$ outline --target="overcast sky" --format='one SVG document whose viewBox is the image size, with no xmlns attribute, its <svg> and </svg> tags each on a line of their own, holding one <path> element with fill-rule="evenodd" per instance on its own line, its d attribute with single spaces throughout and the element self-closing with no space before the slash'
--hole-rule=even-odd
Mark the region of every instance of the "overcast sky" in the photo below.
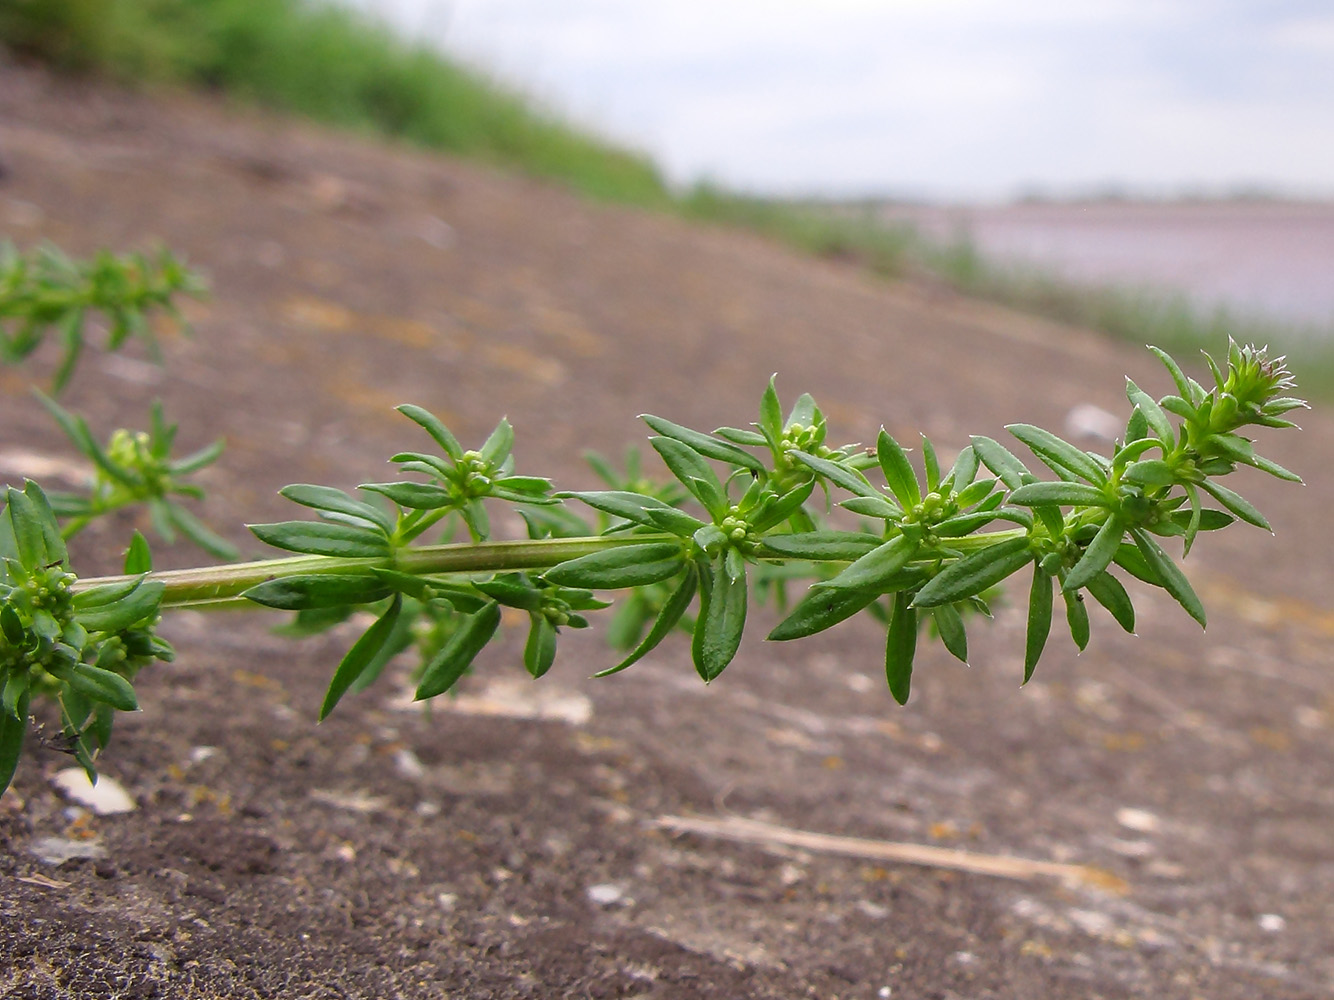
<svg viewBox="0 0 1334 1000">
<path fill-rule="evenodd" d="M 1120 187 L 1139 193 L 1222 192 L 1248 187 L 1334 197 L 1334 2 L 1327 0 L 549 0 L 353 0 L 518 84 L 574 118 L 652 154 L 676 183 L 709 177 L 733 187 L 767 193 L 879 194 L 997 200 L 1036 189 L 1061 194 Z"/>
</svg>

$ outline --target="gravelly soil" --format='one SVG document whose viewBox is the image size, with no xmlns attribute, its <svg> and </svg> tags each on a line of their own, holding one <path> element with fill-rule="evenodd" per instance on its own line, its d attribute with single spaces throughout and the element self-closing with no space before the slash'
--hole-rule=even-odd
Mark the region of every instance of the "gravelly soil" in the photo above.
<svg viewBox="0 0 1334 1000">
<path fill-rule="evenodd" d="M 1099 619 L 1088 653 L 1057 640 L 1033 684 L 1018 688 L 1022 622 L 1012 606 L 975 636 L 972 668 L 925 653 L 910 706 L 899 710 L 884 690 L 876 630 L 858 621 L 798 645 L 765 646 L 762 620 L 728 673 L 704 689 L 679 643 L 612 681 L 585 680 L 610 657 L 576 636 L 547 680 L 526 681 L 513 640 L 470 681 L 465 697 L 426 716 L 403 708 L 398 676 L 313 723 L 322 687 L 347 635 L 294 643 L 271 636 L 263 616 L 171 618 L 180 661 L 140 683 L 144 712 L 124 720 L 104 766 L 138 801 L 132 814 L 94 818 L 64 802 L 49 780 L 69 759 L 39 746 L 0 805 L 0 994 L 9 997 L 471 997 L 1313 998 L 1334 996 L 1334 684 L 1329 675 L 1331 546 L 1313 530 L 1331 495 L 1332 424 L 1317 411 L 1303 434 L 1275 437 L 1269 453 L 1307 474 L 1306 489 L 1248 479 L 1243 486 L 1269 514 L 1279 536 L 1235 527 L 1191 554 L 1192 573 L 1213 615 L 1204 635 L 1176 607 L 1142 601 L 1138 639 Z M 391 405 L 410 400 L 436 410 L 470 442 L 506 413 L 518 429 L 520 466 L 574 489 L 591 484 L 580 449 L 620 451 L 644 410 L 703 427 L 747 421 L 771 372 L 788 398 L 807 389 L 825 404 L 839 440 L 925 431 L 947 449 L 1019 419 L 1057 428 L 1080 402 L 1120 412 L 1122 373 L 1166 391 L 1148 353 L 919 286 L 879 283 L 842 266 L 801 259 L 744 236 L 584 202 L 533 182 L 195 101 L 150 99 L 58 83 L 8 67 L 0 71 L 0 231 L 25 246 L 47 238 L 74 252 L 168 243 L 210 272 L 215 297 L 192 308 L 196 339 L 168 338 L 166 373 L 134 358 L 89 356 L 68 399 L 102 426 L 140 422 L 152 397 L 163 396 L 188 448 L 225 433 L 229 446 L 202 513 L 217 526 L 291 516 L 274 490 L 300 480 L 348 487 L 380 475 L 387 454 L 421 442 Z M 756 819 L 781 828 L 1090 866 L 1099 878 L 1004 878 L 667 830 L 667 816 Z M 59 473 L 68 451 L 24 393 L 33 371 L 4 371 L 3 474 Z M 53 864 L 38 857 L 52 836 L 94 847 L 101 855 Z M 123 522 L 82 547 L 120 544 Z M 240 526 L 223 530 L 257 556 Z"/>
</svg>

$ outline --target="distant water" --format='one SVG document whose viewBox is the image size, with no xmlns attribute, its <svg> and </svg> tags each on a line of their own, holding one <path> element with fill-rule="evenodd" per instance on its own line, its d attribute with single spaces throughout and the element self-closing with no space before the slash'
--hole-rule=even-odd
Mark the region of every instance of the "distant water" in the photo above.
<svg viewBox="0 0 1334 1000">
<path fill-rule="evenodd" d="M 1110 201 L 1082 203 L 1023 203 L 1001 206 L 890 206 L 889 217 L 913 222 L 926 235 L 945 240 L 965 233 L 988 258 L 1036 264 L 1073 281 L 1182 292 L 1204 308 L 1222 305 L 1241 313 L 1334 330 L 1334 204 L 1260 201 L 1163 203 Z"/>
</svg>

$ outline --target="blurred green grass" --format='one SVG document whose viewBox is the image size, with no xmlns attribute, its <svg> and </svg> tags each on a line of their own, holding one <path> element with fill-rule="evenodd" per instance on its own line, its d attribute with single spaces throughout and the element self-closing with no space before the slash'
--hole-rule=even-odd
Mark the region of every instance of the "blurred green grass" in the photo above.
<svg viewBox="0 0 1334 1000">
<path fill-rule="evenodd" d="M 819 257 L 850 262 L 885 277 L 926 276 L 967 295 L 999 302 L 1049 318 L 1172 350 L 1200 347 L 1221 352 L 1228 338 L 1271 345 L 1290 354 L 1306 389 L 1334 394 L 1334 330 L 1313 331 L 1191 304 L 1184 296 L 1073 284 L 1037 269 L 1004 265 L 986 259 L 968 239 L 932 243 L 906 224 L 888 222 L 874 203 L 855 205 L 775 200 L 749 196 L 706 183 L 675 193 L 650 158 L 571 124 L 533 99 L 423 44 L 409 42 L 369 15 L 322 0 L 0 0 L 0 41 L 18 57 L 37 59 L 63 71 L 104 76 L 125 84 L 201 88 L 329 124 L 452 152 L 561 183 L 596 199 L 674 212 L 694 221 L 745 228 Z"/>
</svg>

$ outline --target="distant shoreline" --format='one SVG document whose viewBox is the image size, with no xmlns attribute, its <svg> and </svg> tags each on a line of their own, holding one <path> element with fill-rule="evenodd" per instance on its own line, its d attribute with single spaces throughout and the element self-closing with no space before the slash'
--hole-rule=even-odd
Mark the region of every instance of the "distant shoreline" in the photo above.
<svg viewBox="0 0 1334 1000">
<path fill-rule="evenodd" d="M 1218 307 L 1299 324 L 1332 325 L 1334 316 L 1334 202 L 1252 198 L 1157 200 L 1107 198 L 1095 200 L 1026 200 L 997 205 L 884 203 L 877 209 L 886 221 L 908 223 L 934 242 L 966 238 L 985 256 L 997 262 L 1040 267 L 1061 278 L 1082 283 L 1142 287 L 1184 294 L 1200 308 Z"/>
</svg>

